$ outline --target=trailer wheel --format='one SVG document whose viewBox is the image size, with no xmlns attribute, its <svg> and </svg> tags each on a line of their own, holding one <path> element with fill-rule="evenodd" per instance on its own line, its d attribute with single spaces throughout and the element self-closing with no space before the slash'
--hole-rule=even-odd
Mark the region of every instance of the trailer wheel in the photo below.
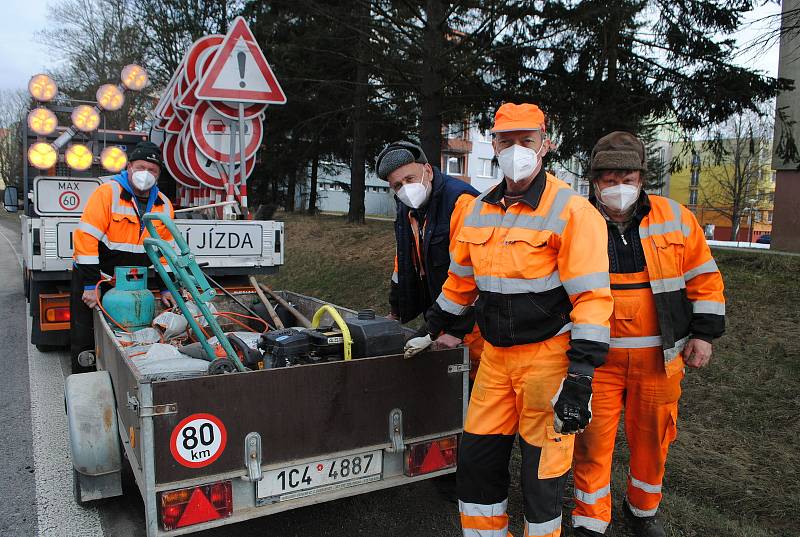
<svg viewBox="0 0 800 537">
<path fill-rule="evenodd" d="M 119 434 L 115 399 L 110 375 L 106 370 L 87 373 L 69 375 L 65 382 L 65 394 L 71 458 L 73 467 L 73 492 L 79 505 L 94 500 L 122 495 L 121 478 L 122 464 L 119 443 Z"/>
</svg>

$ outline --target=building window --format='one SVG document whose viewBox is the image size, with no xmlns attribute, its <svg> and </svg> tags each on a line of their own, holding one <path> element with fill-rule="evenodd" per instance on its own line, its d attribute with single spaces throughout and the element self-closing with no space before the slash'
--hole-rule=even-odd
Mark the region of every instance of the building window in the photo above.
<svg viewBox="0 0 800 537">
<path fill-rule="evenodd" d="M 588 197 L 589 195 L 589 184 L 587 183 L 582 183 L 578 185 L 578 191 L 581 196 Z"/>
<path fill-rule="evenodd" d="M 446 160 L 446 164 L 445 168 L 447 174 L 452 175 L 463 175 L 464 171 L 464 156 L 459 156 L 443 155 Z"/>
<path fill-rule="evenodd" d="M 493 178 L 495 175 L 495 167 L 493 164 L 493 159 L 487 158 L 479 158 L 479 164 L 478 177 L 484 177 Z"/>
<path fill-rule="evenodd" d="M 773 216 L 773 211 L 767 211 L 767 223 L 772 224 Z"/>
<path fill-rule="evenodd" d="M 697 190 L 690 190 L 689 195 L 689 205 L 697 205 L 698 194 Z"/>
<path fill-rule="evenodd" d="M 776 171 L 772 171 L 771 174 L 771 180 L 772 184 L 775 184 L 776 180 Z"/>
<path fill-rule="evenodd" d="M 444 128 L 445 134 L 445 138 L 450 139 L 460 139 L 464 138 L 464 129 L 463 124 L 458 123 L 446 124 Z"/>
<path fill-rule="evenodd" d="M 775 198 L 775 194 L 773 190 L 772 192 L 769 192 L 766 196 L 767 201 L 770 203 L 774 203 Z"/>
<path fill-rule="evenodd" d="M 756 223 L 760 223 L 762 220 L 762 211 L 755 211 L 754 220 Z"/>
</svg>

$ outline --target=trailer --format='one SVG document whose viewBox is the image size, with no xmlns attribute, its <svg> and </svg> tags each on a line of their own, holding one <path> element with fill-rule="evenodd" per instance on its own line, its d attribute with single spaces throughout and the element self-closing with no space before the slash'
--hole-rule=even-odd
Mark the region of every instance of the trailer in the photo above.
<svg viewBox="0 0 800 537">
<path fill-rule="evenodd" d="M 129 464 L 144 503 L 147 537 L 187 534 L 301 507 L 454 473 L 468 397 L 469 358 L 464 348 L 432 350 L 409 360 L 398 354 L 226 374 L 144 374 L 101 312 L 94 310 L 98 371 L 68 376 L 65 391 L 77 501 L 82 502 L 120 495 L 123 464 Z M 286 291 L 278 293 L 309 318 L 326 303 L 311 297 Z M 239 305 L 226 296 L 216 296 L 213 301 L 217 308 L 234 311 Z M 345 307 L 333 306 L 345 320 L 358 314 Z M 239 290 L 234 293 L 244 303 L 252 298 L 251 291 Z"/>
</svg>

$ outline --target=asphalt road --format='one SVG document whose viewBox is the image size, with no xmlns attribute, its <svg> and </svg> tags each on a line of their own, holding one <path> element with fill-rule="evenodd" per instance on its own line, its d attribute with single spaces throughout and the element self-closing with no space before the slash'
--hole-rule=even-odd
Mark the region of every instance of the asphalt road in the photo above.
<svg viewBox="0 0 800 537">
<path fill-rule="evenodd" d="M 0 492 L 4 501 L 0 511 L 0 535 L 7 537 L 40 535 L 44 537 L 71 536 L 145 537 L 142 501 L 137 490 L 127 487 L 123 497 L 99 501 L 87 507 L 77 506 L 72 497 L 72 477 L 63 401 L 64 378 L 69 374 L 69 358 L 67 352 L 42 353 L 29 344 L 30 324 L 22 286 L 19 225 L 17 218 L 0 211 L 0 337 L 4 368 L 0 381 Z M 427 481 L 393 489 L 317 505 L 196 534 L 205 537 L 252 536 L 291 537 L 376 535 L 390 537 L 455 537 L 461 534 L 456 506 L 442 491 L 448 485 Z"/>
</svg>

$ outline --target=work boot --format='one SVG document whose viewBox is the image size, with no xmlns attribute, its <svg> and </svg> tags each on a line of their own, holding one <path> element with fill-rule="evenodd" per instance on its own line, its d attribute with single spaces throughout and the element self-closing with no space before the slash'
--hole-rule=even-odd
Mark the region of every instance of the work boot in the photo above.
<svg viewBox="0 0 800 537">
<path fill-rule="evenodd" d="M 577 537 L 602 537 L 606 534 L 601 533 L 582 527 L 574 527 L 572 536 Z"/>
<path fill-rule="evenodd" d="M 636 537 L 666 537 L 666 533 L 663 525 L 656 515 L 645 517 L 637 517 L 631 510 L 627 500 L 623 501 L 623 511 L 626 519 L 633 532 Z"/>
</svg>

